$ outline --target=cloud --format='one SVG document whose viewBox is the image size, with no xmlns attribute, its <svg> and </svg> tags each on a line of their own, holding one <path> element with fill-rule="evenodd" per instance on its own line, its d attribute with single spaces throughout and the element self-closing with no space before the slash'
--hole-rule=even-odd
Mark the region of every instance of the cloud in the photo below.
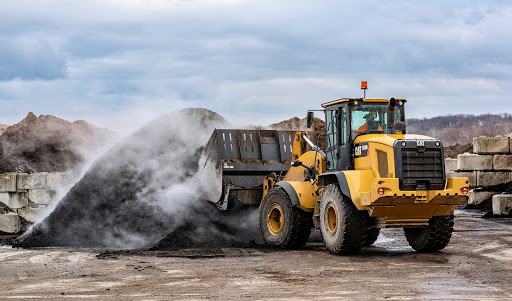
<svg viewBox="0 0 512 301">
<path fill-rule="evenodd" d="M 331 1 L 215 1 L 152 0 L 65 2 L 53 0 L 35 1 L 20 0 L 0 12 L 0 36 L 4 42 L 0 48 L 0 103 L 5 109 L 0 115 L 3 123 L 15 123 L 28 111 L 74 119 L 86 119 L 121 131 L 136 127 L 136 120 L 117 126 L 112 121 L 136 119 L 138 109 L 144 119 L 187 106 L 201 106 L 215 110 L 235 123 L 264 124 L 303 114 L 308 108 L 318 108 L 320 103 L 342 97 L 360 96 L 359 80 L 369 80 L 369 95 L 376 97 L 404 96 L 410 99 L 410 116 L 417 117 L 451 113 L 512 110 L 507 105 L 512 89 L 509 84 L 512 74 L 512 32 L 504 29 L 512 27 L 512 5 L 505 1 L 431 1 L 423 3 L 411 3 L 395 1 L 361 1 L 348 3 Z M 482 101 L 493 99 L 493 105 L 481 106 Z"/>
<path fill-rule="evenodd" d="M 22 36 L 12 37 L 1 35 L 2 44 L 0 47 L 0 81 L 7 81 L 15 79 L 28 80 L 33 80 L 37 79 L 50 80 L 61 78 L 65 78 L 67 74 L 66 60 L 63 54 L 47 39 L 36 34 L 32 36 Z"/>
</svg>

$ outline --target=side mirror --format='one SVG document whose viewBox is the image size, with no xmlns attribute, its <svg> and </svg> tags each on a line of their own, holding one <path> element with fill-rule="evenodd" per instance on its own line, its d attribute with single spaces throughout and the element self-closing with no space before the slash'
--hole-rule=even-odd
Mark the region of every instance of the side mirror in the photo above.
<svg viewBox="0 0 512 301">
<path fill-rule="evenodd" d="M 314 120 L 314 112 L 308 111 L 307 114 L 307 126 L 309 129 L 312 125 Z"/>
<path fill-rule="evenodd" d="M 393 123 L 393 129 L 394 131 L 398 131 L 402 132 L 405 131 L 406 127 L 406 126 L 405 122 L 400 121 Z"/>
</svg>

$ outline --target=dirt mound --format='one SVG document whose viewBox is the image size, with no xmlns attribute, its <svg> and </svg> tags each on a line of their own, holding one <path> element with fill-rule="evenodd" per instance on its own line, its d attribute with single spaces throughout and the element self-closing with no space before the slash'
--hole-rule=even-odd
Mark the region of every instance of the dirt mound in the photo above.
<svg viewBox="0 0 512 301">
<path fill-rule="evenodd" d="M 447 147 L 444 147 L 444 152 L 445 158 L 457 158 L 457 155 L 462 154 L 467 152 L 472 154 L 473 150 L 473 145 L 472 143 L 464 144 L 458 144 L 458 143 Z"/>
<path fill-rule="evenodd" d="M 6 131 L 9 126 L 10 125 L 0 124 L 0 135 L 1 135 Z"/>
<path fill-rule="evenodd" d="M 9 127 L 0 137 L 0 173 L 13 172 L 54 172 L 80 169 L 85 162 L 86 154 L 97 150 L 108 142 L 115 138 L 116 134 L 110 130 L 98 128 L 83 121 L 76 121 L 72 123 L 54 116 L 48 115 L 35 116 L 33 113 L 29 113 L 26 118 L 17 124 Z"/>
<path fill-rule="evenodd" d="M 277 130 L 290 130 L 299 131 L 299 130 L 303 131 L 312 130 L 307 128 L 306 123 L 306 118 L 301 119 L 297 117 L 293 117 L 293 118 L 276 123 L 269 126 L 271 128 Z M 318 145 L 321 149 L 325 150 L 325 122 L 318 118 L 314 118 L 314 123 L 313 121 L 312 129 L 316 134 L 319 139 Z"/>
<path fill-rule="evenodd" d="M 197 201 L 198 187 L 195 175 L 202 147 L 207 141 L 215 127 L 225 127 L 229 125 L 225 119 L 213 112 L 203 109 L 187 109 L 167 114 L 153 121 L 115 146 L 95 162 L 83 177 L 58 204 L 54 211 L 45 219 L 19 240 L 18 245 L 24 247 L 49 246 L 79 246 L 121 248 L 136 248 L 154 244 L 175 228 L 187 221 L 196 221 L 197 217 L 194 213 L 195 206 L 204 207 L 206 201 L 201 202 Z"/>
</svg>

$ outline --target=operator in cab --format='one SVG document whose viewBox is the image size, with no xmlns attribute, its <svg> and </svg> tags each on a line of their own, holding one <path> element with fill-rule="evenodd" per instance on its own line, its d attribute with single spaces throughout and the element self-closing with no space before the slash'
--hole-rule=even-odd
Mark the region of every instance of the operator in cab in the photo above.
<svg viewBox="0 0 512 301">
<path fill-rule="evenodd" d="M 366 123 L 361 126 L 357 131 L 355 131 L 354 136 L 360 135 L 366 131 L 383 131 L 382 127 L 380 125 L 377 121 L 375 121 L 376 116 L 376 112 L 370 112 L 363 117 L 366 119 Z"/>
</svg>

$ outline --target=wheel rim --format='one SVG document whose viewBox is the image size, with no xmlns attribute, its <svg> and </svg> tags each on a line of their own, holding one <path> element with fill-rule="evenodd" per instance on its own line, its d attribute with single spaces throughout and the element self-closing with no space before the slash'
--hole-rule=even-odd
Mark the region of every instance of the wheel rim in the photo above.
<svg viewBox="0 0 512 301">
<path fill-rule="evenodd" d="M 273 204 L 268 210 L 267 212 L 267 216 L 266 220 L 267 224 L 267 227 L 269 231 L 273 236 L 277 236 L 282 232 L 284 223 L 283 224 L 284 219 L 283 212 L 281 206 L 277 204 Z"/>
<path fill-rule="evenodd" d="M 327 232 L 332 236 L 336 232 L 337 226 L 337 213 L 333 203 L 329 203 L 326 208 L 325 213 L 325 219 L 324 219 L 326 226 Z"/>
</svg>

